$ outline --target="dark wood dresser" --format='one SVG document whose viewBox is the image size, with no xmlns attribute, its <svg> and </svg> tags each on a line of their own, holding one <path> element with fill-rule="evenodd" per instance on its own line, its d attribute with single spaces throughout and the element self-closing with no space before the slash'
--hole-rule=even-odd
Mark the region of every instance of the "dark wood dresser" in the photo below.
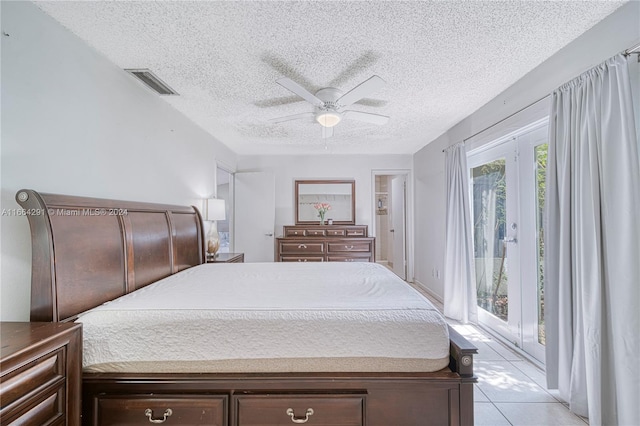
<svg viewBox="0 0 640 426">
<path fill-rule="evenodd" d="M 375 262 L 375 237 L 368 237 L 368 227 L 364 225 L 293 225 L 284 227 L 284 235 L 276 239 L 276 261 L 283 262 L 320 262 L 324 261 Z"/>
<path fill-rule="evenodd" d="M 64 425 L 75 426 L 80 425 L 81 367 L 82 336 L 80 324 L 70 323 L 45 323 L 3 322 L 0 325 L 1 337 L 0 386 L 0 425 Z"/>
</svg>

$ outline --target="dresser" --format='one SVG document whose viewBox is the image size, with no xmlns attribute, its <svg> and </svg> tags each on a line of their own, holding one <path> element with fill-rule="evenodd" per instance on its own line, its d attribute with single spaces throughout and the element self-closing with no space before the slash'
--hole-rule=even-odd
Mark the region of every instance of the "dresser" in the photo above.
<svg viewBox="0 0 640 426">
<path fill-rule="evenodd" d="M 0 327 L 2 343 L 0 365 L 0 425 L 64 425 L 75 426 L 80 425 L 81 358 L 82 337 L 80 324 L 70 323 L 45 323 L 1 322 Z"/>
<path fill-rule="evenodd" d="M 293 225 L 284 227 L 283 236 L 276 239 L 276 261 L 283 262 L 320 262 L 324 261 L 357 262 L 373 262 L 375 258 L 375 237 L 368 237 L 368 227 L 364 225 Z"/>
</svg>

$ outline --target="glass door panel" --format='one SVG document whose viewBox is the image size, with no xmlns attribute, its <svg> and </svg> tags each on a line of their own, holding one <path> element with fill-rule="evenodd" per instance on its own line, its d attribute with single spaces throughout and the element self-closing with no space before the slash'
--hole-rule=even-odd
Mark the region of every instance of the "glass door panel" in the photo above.
<svg viewBox="0 0 640 426">
<path fill-rule="evenodd" d="M 548 143 L 543 143 L 534 147 L 535 163 L 536 191 L 536 210 L 537 275 L 537 307 L 538 325 L 537 336 L 539 344 L 545 345 L 544 305 L 544 210 L 546 183 L 546 171 L 548 147 Z"/>
<path fill-rule="evenodd" d="M 506 248 L 503 241 L 506 231 L 506 176 L 505 158 L 500 158 L 471 169 L 473 212 L 474 252 L 476 275 L 477 303 L 479 307 L 494 315 L 503 321 L 508 321 L 508 275 L 506 257 Z"/>
<path fill-rule="evenodd" d="M 544 232 L 543 212 L 545 204 L 548 127 L 544 126 L 532 130 L 519 137 L 520 187 L 520 199 L 522 215 L 521 221 L 523 230 L 520 247 L 522 259 L 522 290 L 523 294 L 522 343 L 522 348 L 539 361 L 544 362 L 545 354 L 544 299 L 544 246 L 543 242 Z"/>
<path fill-rule="evenodd" d="M 518 213 L 517 194 L 517 173 L 515 150 L 515 142 L 511 140 L 469 156 L 470 186 L 473 220 L 474 254 L 479 321 L 508 340 L 518 344 L 520 321 L 519 254 L 517 244 Z"/>
</svg>

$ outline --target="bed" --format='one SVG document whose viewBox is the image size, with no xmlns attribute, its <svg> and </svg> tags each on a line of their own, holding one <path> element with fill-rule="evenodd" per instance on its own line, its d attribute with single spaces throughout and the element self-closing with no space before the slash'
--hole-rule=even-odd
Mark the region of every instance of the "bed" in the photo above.
<svg viewBox="0 0 640 426">
<path fill-rule="evenodd" d="M 32 190 L 20 190 L 15 197 L 28 215 L 32 238 L 32 321 L 77 321 L 83 323 L 84 346 L 82 406 L 83 425 L 167 424 L 256 425 L 306 424 L 313 425 L 473 425 L 473 355 L 477 350 L 446 324 L 433 307 L 413 289 L 374 264 L 287 265 L 282 263 L 260 264 L 205 264 L 201 216 L 194 207 L 120 201 L 38 193 Z"/>
</svg>

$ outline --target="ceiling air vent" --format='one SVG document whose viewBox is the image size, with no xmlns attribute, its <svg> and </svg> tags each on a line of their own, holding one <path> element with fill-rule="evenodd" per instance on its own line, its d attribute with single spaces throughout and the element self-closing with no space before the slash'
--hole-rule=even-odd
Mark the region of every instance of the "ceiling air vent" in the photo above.
<svg viewBox="0 0 640 426">
<path fill-rule="evenodd" d="M 129 73 L 141 81 L 150 88 L 156 92 L 161 95 L 178 95 L 178 93 L 167 85 L 148 69 L 125 69 L 125 71 Z"/>
</svg>

